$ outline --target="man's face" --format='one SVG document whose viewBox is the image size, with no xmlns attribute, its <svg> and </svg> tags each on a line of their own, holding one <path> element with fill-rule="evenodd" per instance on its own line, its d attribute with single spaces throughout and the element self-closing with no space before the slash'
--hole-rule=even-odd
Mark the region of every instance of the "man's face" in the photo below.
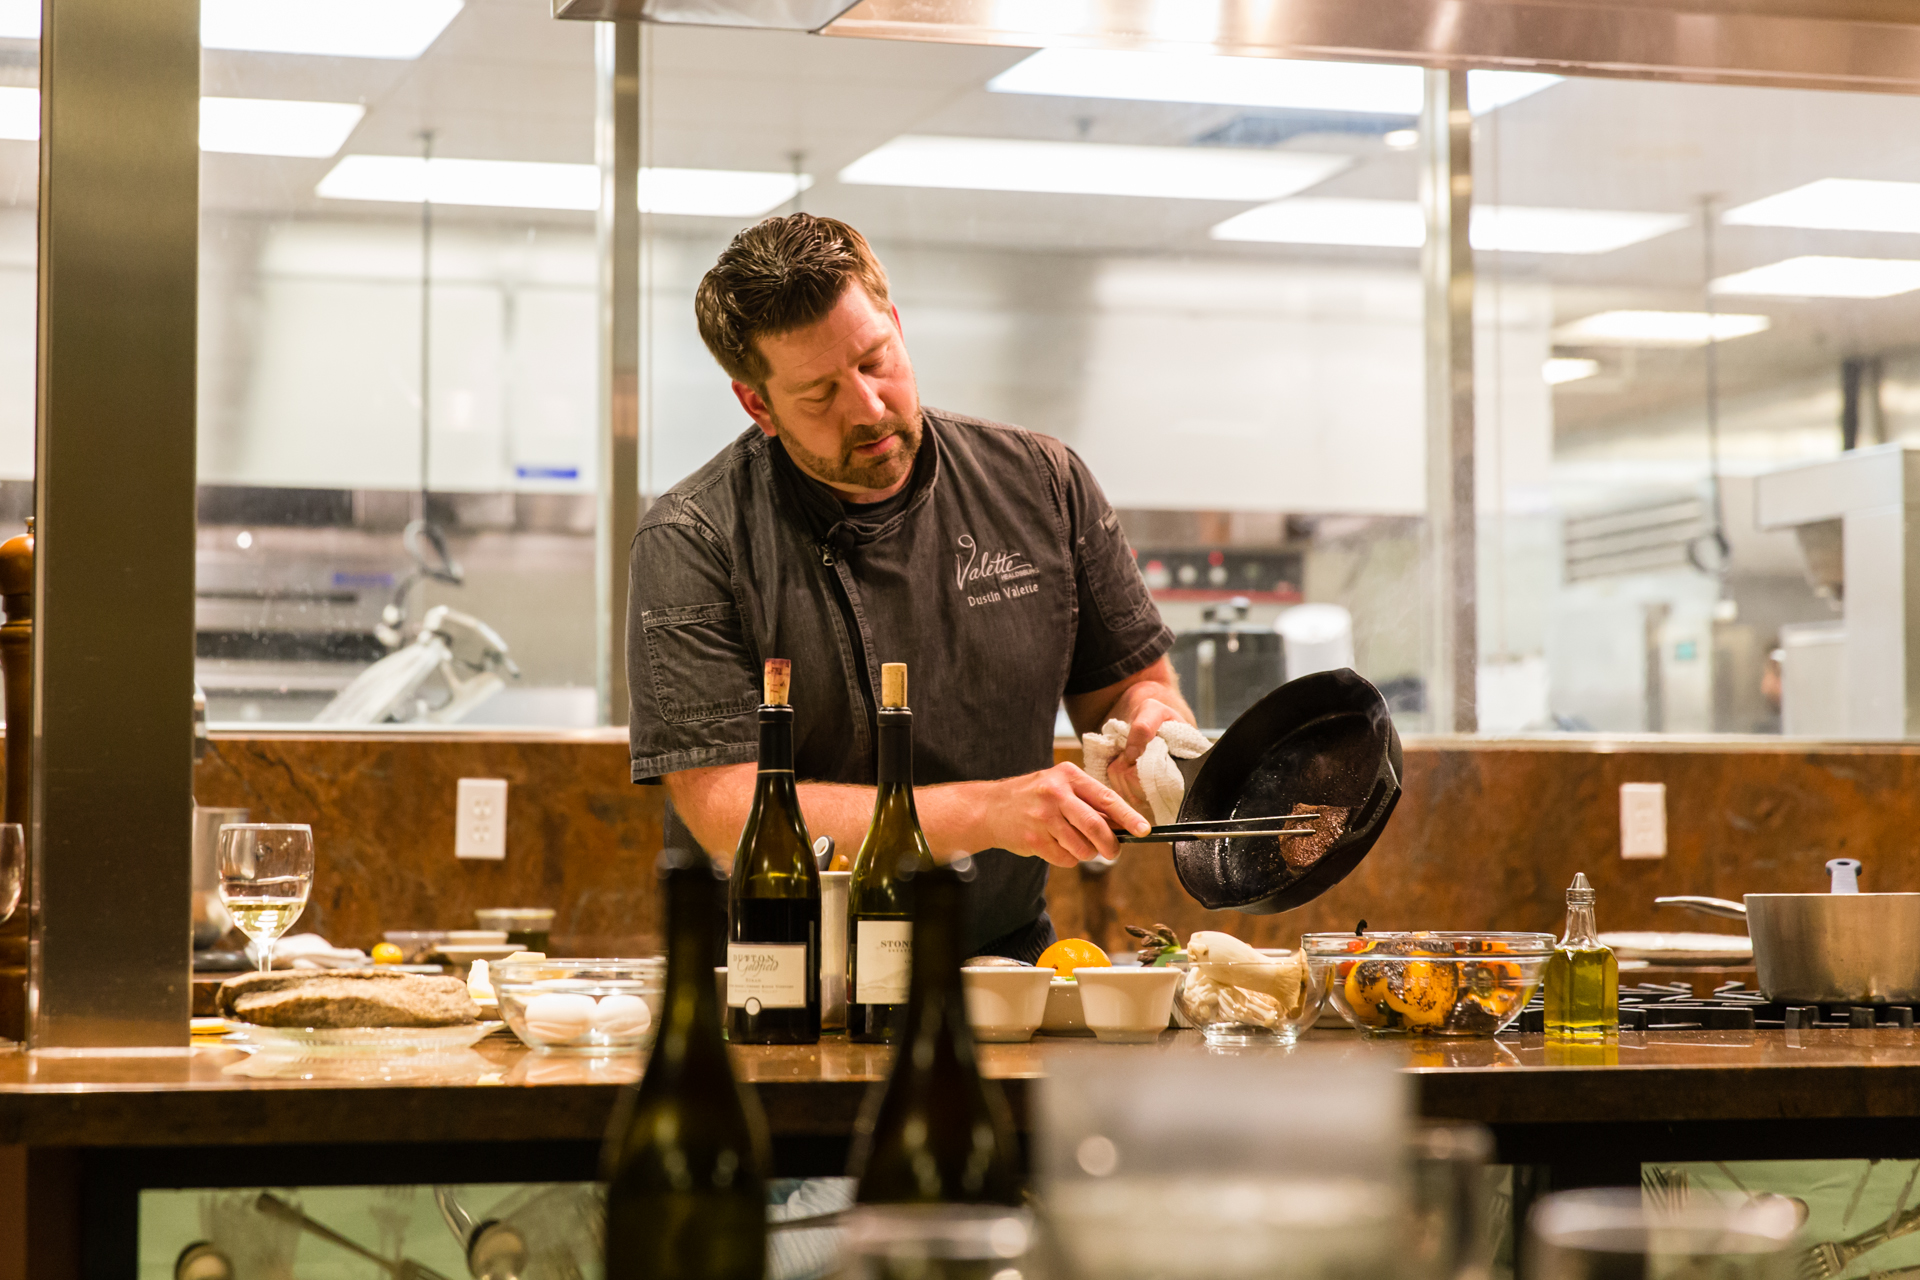
<svg viewBox="0 0 1920 1280">
<path fill-rule="evenodd" d="M 737 381 L 731 384 L 743 407 L 768 436 L 777 436 L 802 470 L 857 501 L 882 499 L 899 490 L 909 475 L 923 435 L 917 389 L 895 310 L 877 302 L 855 281 L 845 289 L 832 310 L 817 323 L 789 333 L 755 339 L 770 368 L 764 393 Z"/>
</svg>

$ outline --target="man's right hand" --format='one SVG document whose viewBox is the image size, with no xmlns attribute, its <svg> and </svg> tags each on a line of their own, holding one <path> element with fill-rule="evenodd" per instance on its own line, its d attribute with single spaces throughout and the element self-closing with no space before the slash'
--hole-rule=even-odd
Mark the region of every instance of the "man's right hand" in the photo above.
<svg viewBox="0 0 1920 1280">
<path fill-rule="evenodd" d="M 995 793 L 988 799 L 994 810 L 980 816 L 991 835 L 990 844 L 1058 866 L 1071 866 L 1096 857 L 1114 858 L 1120 852 L 1115 829 L 1144 836 L 1151 824 L 1108 787 L 1097 782 L 1074 764 L 1062 763 L 1045 770 L 992 784 Z"/>
</svg>

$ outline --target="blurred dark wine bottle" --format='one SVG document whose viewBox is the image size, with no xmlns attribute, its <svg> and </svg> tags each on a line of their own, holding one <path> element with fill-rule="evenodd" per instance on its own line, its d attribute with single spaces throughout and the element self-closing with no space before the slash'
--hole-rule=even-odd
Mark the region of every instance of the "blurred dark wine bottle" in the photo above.
<svg viewBox="0 0 1920 1280">
<path fill-rule="evenodd" d="M 729 887 L 727 1038 L 738 1044 L 807 1044 L 819 1041 L 821 1019 L 820 950 L 821 887 L 816 863 L 798 801 L 794 770 L 794 709 L 789 703 L 791 668 L 787 659 L 770 659 L 765 662 L 764 703 L 759 709 L 759 769 L 751 809 L 737 848 Z"/>
<path fill-rule="evenodd" d="M 763 1280 L 766 1267 L 765 1171 L 769 1168 L 768 1137 L 757 1095 L 736 1081 L 723 1037 L 715 975 L 723 887 L 705 855 L 668 849 L 662 856 L 668 949 L 667 985 L 657 1038 L 639 1085 L 624 1091 L 609 1132 L 603 1162 L 607 1183 L 606 1280 Z"/>
<path fill-rule="evenodd" d="M 1022 1203 L 1021 1165 L 1009 1110 L 998 1082 L 981 1077 L 966 1011 L 961 972 L 962 879 L 952 867 L 922 868 L 910 856 L 895 874 L 911 886 L 914 900 L 911 990 L 894 1064 L 887 1081 L 870 1092 L 856 1131 L 850 1173 L 859 1179 L 858 1204 Z"/>
<path fill-rule="evenodd" d="M 848 1033 L 852 1041 L 889 1042 L 897 1038 L 906 1018 L 914 940 L 911 871 L 933 867 L 932 854 L 917 819 L 913 793 L 912 756 L 912 718 L 907 701 L 907 667 L 903 664 L 884 664 L 877 736 L 877 796 L 870 827 L 853 865 L 848 900 L 849 929 Z"/>
</svg>

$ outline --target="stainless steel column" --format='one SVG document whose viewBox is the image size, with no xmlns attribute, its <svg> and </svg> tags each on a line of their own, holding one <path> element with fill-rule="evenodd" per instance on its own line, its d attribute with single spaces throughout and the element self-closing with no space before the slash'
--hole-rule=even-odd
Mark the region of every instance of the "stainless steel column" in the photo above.
<svg viewBox="0 0 1920 1280">
<path fill-rule="evenodd" d="M 30 953 L 30 1042 L 36 1049 L 187 1045 L 190 1004 L 190 827 L 194 632 L 195 440 L 199 26 L 198 0 L 45 0 L 40 77 L 36 595 L 33 828 L 35 921 Z"/>
<path fill-rule="evenodd" d="M 1465 71 L 1427 70 L 1422 128 L 1422 201 L 1426 224 L 1423 270 L 1424 283 L 1427 474 L 1427 697 L 1432 731 L 1470 733 L 1477 731 L 1476 693 L 1478 664 L 1475 517 L 1475 443 L 1473 323 L 1474 275 L 1469 230 L 1472 203 L 1471 120 Z"/>
<path fill-rule="evenodd" d="M 596 30 L 597 123 L 596 146 L 602 182 L 598 226 L 600 277 L 600 426 L 597 576 L 598 691 L 602 724 L 626 725 L 629 705 L 624 649 L 629 591 L 628 550 L 639 520 L 638 412 L 640 211 L 637 203 L 640 150 L 639 64 L 640 24 L 635 21 L 600 22 Z"/>
</svg>

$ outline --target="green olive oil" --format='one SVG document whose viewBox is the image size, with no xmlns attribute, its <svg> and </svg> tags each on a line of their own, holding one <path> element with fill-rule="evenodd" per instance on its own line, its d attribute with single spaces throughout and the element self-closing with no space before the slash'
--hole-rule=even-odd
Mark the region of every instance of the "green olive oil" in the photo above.
<svg viewBox="0 0 1920 1280">
<path fill-rule="evenodd" d="M 1546 1036 L 1555 1039 L 1599 1039 L 1618 1033 L 1618 969 L 1615 955 L 1597 939 L 1594 908 L 1595 894 L 1583 873 L 1578 873 L 1566 896 L 1568 908 L 1565 931 L 1548 960 L 1544 988 L 1544 1019 Z"/>
</svg>

